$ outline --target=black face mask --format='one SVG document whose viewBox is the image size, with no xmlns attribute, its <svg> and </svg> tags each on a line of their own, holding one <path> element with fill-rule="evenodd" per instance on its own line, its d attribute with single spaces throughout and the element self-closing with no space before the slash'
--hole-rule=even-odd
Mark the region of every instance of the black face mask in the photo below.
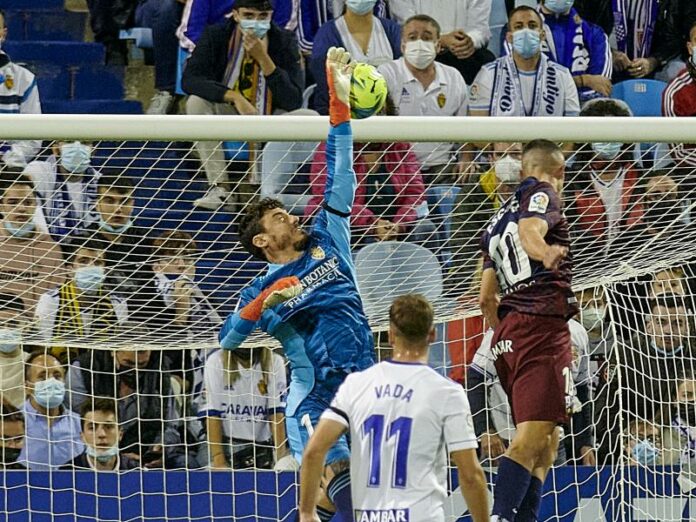
<svg viewBox="0 0 696 522">
<path fill-rule="evenodd" d="M 645 216 L 646 220 L 651 224 L 666 224 L 676 220 L 679 215 L 681 210 L 676 200 L 677 199 L 665 199 L 657 201 L 650 202 L 646 205 Z"/>
<path fill-rule="evenodd" d="M 690 426 L 696 426 L 695 410 L 696 410 L 695 404 L 691 402 L 687 403 L 680 403 L 678 406 L 678 414 L 681 421 Z"/>
<path fill-rule="evenodd" d="M 21 449 L 15 448 L 6 447 L 2 449 L 2 464 L 10 464 L 16 462 L 21 452 Z"/>
</svg>

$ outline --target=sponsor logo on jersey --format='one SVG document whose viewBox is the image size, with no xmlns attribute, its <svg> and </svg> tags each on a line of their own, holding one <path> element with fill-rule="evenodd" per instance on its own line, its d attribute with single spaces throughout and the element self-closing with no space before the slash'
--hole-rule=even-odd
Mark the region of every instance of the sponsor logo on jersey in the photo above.
<svg viewBox="0 0 696 522">
<path fill-rule="evenodd" d="M 535 212 L 545 214 L 549 203 L 549 198 L 547 194 L 543 192 L 536 192 L 530 199 L 528 210 L 530 212 Z"/>
<path fill-rule="evenodd" d="M 336 280 L 339 276 L 339 263 L 338 258 L 334 256 L 326 260 L 305 276 L 300 280 L 304 289 L 300 295 L 287 301 L 284 305 L 292 310 L 305 299 L 309 295 L 327 282 Z"/>
<path fill-rule="evenodd" d="M 325 257 L 325 253 L 323 249 L 319 246 L 316 246 L 311 249 L 311 255 L 312 259 L 319 260 L 323 260 Z"/>
<path fill-rule="evenodd" d="M 512 340 L 500 340 L 493 346 L 491 350 L 492 356 L 496 359 L 503 353 L 513 353 L 512 344 Z"/>
<path fill-rule="evenodd" d="M 409 509 L 391 509 L 387 510 L 355 510 L 355 522 L 409 522 Z"/>
</svg>

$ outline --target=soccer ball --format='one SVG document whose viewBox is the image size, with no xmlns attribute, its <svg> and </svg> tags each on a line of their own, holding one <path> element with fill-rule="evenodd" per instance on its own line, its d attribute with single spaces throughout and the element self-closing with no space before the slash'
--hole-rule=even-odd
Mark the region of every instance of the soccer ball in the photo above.
<svg viewBox="0 0 696 522">
<path fill-rule="evenodd" d="M 358 63 L 355 67 L 352 73 L 349 99 L 351 110 L 351 117 L 354 119 L 363 119 L 371 116 L 380 111 L 384 106 L 387 96 L 387 86 L 386 81 L 382 75 L 371 65 L 364 63 Z"/>
</svg>

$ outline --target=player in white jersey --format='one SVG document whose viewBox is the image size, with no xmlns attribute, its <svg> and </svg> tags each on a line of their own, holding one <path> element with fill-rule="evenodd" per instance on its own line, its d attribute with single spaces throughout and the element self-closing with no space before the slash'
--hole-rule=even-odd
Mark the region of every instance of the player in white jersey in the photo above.
<svg viewBox="0 0 696 522">
<path fill-rule="evenodd" d="M 447 450 L 458 469 L 459 482 L 474 522 L 488 521 L 488 495 L 484 473 L 478 461 L 476 452 L 477 444 L 467 397 L 460 385 L 440 375 L 427 366 L 429 346 L 435 337 L 432 306 L 422 295 L 406 295 L 396 299 L 390 309 L 389 341 L 394 351 L 393 359 L 348 376 L 335 395 L 330 408 L 325 411 L 304 453 L 301 473 L 300 522 L 315 522 L 319 520 L 314 510 L 327 451 L 346 430 L 350 430 L 352 496 L 355 522 L 445 522 L 444 503 L 447 496 Z"/>
</svg>

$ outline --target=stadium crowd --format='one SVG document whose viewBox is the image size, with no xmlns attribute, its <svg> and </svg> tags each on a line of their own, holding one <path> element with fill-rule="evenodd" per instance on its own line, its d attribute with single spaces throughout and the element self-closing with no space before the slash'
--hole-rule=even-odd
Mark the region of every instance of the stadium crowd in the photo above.
<svg viewBox="0 0 696 522">
<path fill-rule="evenodd" d="M 137 180 L 126 171 L 93 164 L 99 143 L 58 142 L 43 150 L 36 142 L 7 143 L 0 182 L 0 374 L 2 464 L 7 468 L 123 470 L 137 468 L 293 469 L 296 465 L 286 446 L 284 408 L 288 377 L 284 358 L 269 348 L 214 349 L 222 318 L 197 279 L 196 259 L 201 250 L 188 232 L 138 226 Z M 177 111 L 176 73 L 180 48 L 188 53 L 182 77 L 186 114 L 327 114 L 329 101 L 323 60 L 329 46 L 343 46 L 358 60 L 375 65 L 385 78 L 391 96 L 385 113 L 400 116 L 502 116 L 631 117 L 636 107 L 611 95 L 620 82 L 642 78 L 666 82 L 661 106 L 648 109 L 668 117 L 696 116 L 696 3 L 685 0 L 545 0 L 530 8 L 508 0 L 508 23 L 500 34 L 501 57 L 490 51 L 492 0 L 451 0 L 432 3 L 419 0 L 341 0 L 304 3 L 297 13 L 288 9 L 298 3 L 266 0 L 209 1 L 141 0 L 118 2 L 89 0 L 94 37 L 106 47 L 108 64 L 125 64 L 129 54 L 117 31 L 134 23 L 153 28 L 157 91 L 149 114 Z M 582 312 L 572 321 L 576 399 L 557 464 L 626 463 L 668 465 L 696 457 L 696 384 L 693 309 L 694 266 L 682 265 L 613 285 L 610 293 L 590 288 L 577 293 Z M 382 241 L 407 241 L 432 252 L 442 266 L 447 297 L 463 301 L 475 295 L 480 276 L 479 239 L 483 226 L 515 190 L 520 178 L 520 144 L 371 143 L 354 152 L 358 189 L 352 216 L 355 250 Z M 691 231 L 692 174 L 696 153 L 689 144 L 588 143 L 563 145 L 568 159 L 564 195 L 577 265 L 586 273 L 659 247 Z M 468 367 L 456 374 L 470 397 L 482 460 L 499 458 L 515 430 L 491 362 L 490 334 L 481 326 L 466 339 L 477 355 L 452 355 Z M 262 168 L 258 195 L 293 199 L 292 213 L 310 227 L 325 185 L 325 145 L 318 145 L 288 173 Z M 242 211 L 240 188 L 247 171 L 227 160 L 219 143 L 197 142 L 194 147 L 209 185 L 208 192 L 191 203 L 199 209 Z M 2 112 L 39 113 L 39 93 L 31 72 L 0 53 L 0 74 L 15 79 L 0 100 Z M 172 344 L 163 350 L 119 346 L 122 331 L 135 332 L 143 344 Z M 249 144 L 250 156 L 272 154 L 270 144 Z M 3 14 L 1 37 L 10 39 Z"/>
</svg>

